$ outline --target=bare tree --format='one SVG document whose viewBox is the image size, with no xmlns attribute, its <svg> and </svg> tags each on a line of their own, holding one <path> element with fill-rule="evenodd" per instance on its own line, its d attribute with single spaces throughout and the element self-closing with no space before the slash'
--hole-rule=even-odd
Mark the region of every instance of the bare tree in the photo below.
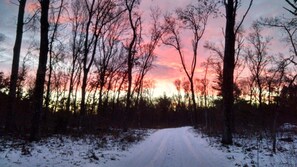
<svg viewBox="0 0 297 167">
<path fill-rule="evenodd" d="M 150 37 L 148 43 L 144 44 L 141 45 L 140 50 L 140 57 L 137 58 L 137 64 L 139 64 L 139 68 L 137 76 L 135 83 L 135 86 L 133 92 L 136 90 L 137 92 L 136 100 L 136 104 L 137 106 L 138 102 L 142 95 L 143 87 L 144 83 L 144 79 L 147 73 L 152 69 L 153 65 L 153 61 L 154 61 L 156 56 L 155 56 L 154 52 L 163 34 L 163 29 L 162 31 L 161 25 L 159 21 L 159 16 L 160 18 L 161 13 L 160 9 L 156 8 L 155 9 L 151 9 L 151 17 L 153 21 L 152 26 L 149 33 Z"/>
<path fill-rule="evenodd" d="M 268 55 L 268 46 L 271 40 L 271 38 L 267 37 L 266 39 L 261 33 L 262 30 L 258 24 L 253 24 L 252 28 L 252 32 L 249 35 L 247 39 L 249 43 L 252 47 L 249 47 L 246 52 L 247 52 L 247 62 L 249 69 L 256 84 L 257 88 L 259 92 L 258 95 L 258 99 L 259 105 L 258 107 L 261 112 L 263 100 L 263 95 L 264 87 L 266 79 L 265 77 L 267 69 L 267 66 L 271 60 L 271 56 Z"/>
<path fill-rule="evenodd" d="M 212 54 L 209 58 L 209 64 L 216 76 L 215 80 L 213 81 L 215 84 L 213 87 L 214 90 L 218 91 L 218 96 L 222 96 L 223 75 L 223 65 L 224 57 L 223 44 L 220 46 L 216 46 L 216 44 L 211 42 L 206 42 L 204 46 L 204 48 L 208 49 Z M 235 50 L 234 71 L 234 84 L 237 84 L 237 81 L 243 71 L 245 67 L 244 65 L 245 61 L 243 56 L 242 55 L 243 46 L 244 42 L 243 33 L 243 29 L 239 29 L 236 36 L 235 46 Z"/>
<path fill-rule="evenodd" d="M 84 31 L 85 35 L 84 34 L 83 55 L 82 61 L 83 65 L 82 67 L 83 71 L 82 85 L 81 90 L 82 91 L 81 96 L 81 101 L 80 108 L 81 106 L 80 119 L 80 123 L 86 123 L 84 119 L 86 114 L 86 107 L 85 103 L 86 97 L 86 92 L 87 85 L 88 75 L 95 59 L 95 56 L 98 50 L 97 46 L 99 41 L 99 37 L 102 32 L 103 27 L 110 22 L 115 18 L 122 14 L 124 12 L 119 10 L 115 13 L 111 13 L 117 9 L 117 4 L 112 0 L 103 0 L 99 1 L 93 0 L 91 2 L 85 1 L 86 17 L 85 27 Z"/>
<path fill-rule="evenodd" d="M 80 114 L 80 127 L 84 121 L 85 123 L 86 108 L 85 104 L 87 83 L 88 75 L 91 67 L 93 63 L 96 51 L 97 41 L 98 43 L 99 34 L 97 33 L 101 32 L 98 30 L 99 22 L 100 14 L 99 10 L 101 1 L 96 3 L 96 2 L 97 1 L 93 0 L 91 2 L 87 1 L 85 1 L 84 8 L 86 11 L 84 16 L 86 20 L 84 28 L 85 37 L 84 39 L 83 50 L 82 67 L 83 75 L 81 91 L 81 95 Z"/>
<path fill-rule="evenodd" d="M 132 89 L 132 83 L 133 77 L 132 73 L 135 60 L 135 56 L 137 52 L 136 49 L 138 44 L 139 44 L 141 37 L 140 30 L 141 32 L 141 16 L 135 10 L 140 3 L 140 1 L 138 0 L 125 0 L 125 7 L 127 8 L 129 24 L 132 32 L 128 44 L 127 48 L 126 46 L 127 52 L 127 69 L 128 87 L 126 99 L 126 115 L 124 119 L 124 126 L 127 126 L 127 120 L 126 120 L 128 115 L 133 114 L 130 112 L 132 112 L 130 108 L 131 107 Z M 128 127 L 123 127 L 126 128 Z"/>
<path fill-rule="evenodd" d="M 8 106 L 9 106 L 7 112 L 6 124 L 5 128 L 7 132 L 14 130 L 15 128 L 15 107 L 16 93 L 19 68 L 19 63 L 20 55 L 22 40 L 23 33 L 24 19 L 26 0 L 19 0 L 18 19 L 17 23 L 16 36 L 15 42 L 13 50 L 13 58 L 11 72 L 9 90 L 9 98 L 10 98 Z"/>
<path fill-rule="evenodd" d="M 30 140 L 38 140 L 38 139 L 40 135 L 40 122 L 41 116 L 43 109 L 43 100 L 44 86 L 45 80 L 46 70 L 48 51 L 48 43 L 49 45 L 48 38 L 49 24 L 48 19 L 48 15 L 50 0 L 42 0 L 41 2 L 40 0 L 41 10 L 41 15 L 40 22 L 41 26 L 40 39 L 40 50 L 38 67 L 36 76 L 36 80 L 35 85 L 33 98 L 34 98 L 33 114 L 32 125 L 31 129 Z"/>
<path fill-rule="evenodd" d="M 64 0 L 61 0 L 59 5 L 57 9 L 58 9 L 57 14 L 56 13 L 55 9 L 54 11 L 55 6 L 54 5 L 56 4 L 50 4 L 50 9 L 49 9 L 51 12 L 50 19 L 53 20 L 53 25 L 49 25 L 52 26 L 52 31 L 50 35 L 49 44 L 49 65 L 47 85 L 47 89 L 45 99 L 45 107 L 46 109 L 43 115 L 43 121 L 46 126 L 47 122 L 47 116 L 49 112 L 49 105 L 51 98 L 51 87 L 53 68 L 54 62 L 57 62 L 57 60 L 56 60 L 59 54 L 60 53 L 55 53 L 54 48 L 55 43 L 57 40 L 57 35 L 61 17 L 64 6 Z M 60 47 L 58 52 L 59 52 L 63 49 Z"/>
<path fill-rule="evenodd" d="M 222 143 L 227 145 L 233 143 L 232 138 L 232 133 L 233 111 L 233 107 L 234 99 L 233 90 L 234 78 L 235 56 L 235 49 L 236 35 L 246 16 L 253 3 L 253 0 L 250 1 L 248 8 L 244 14 L 237 27 L 236 26 L 236 18 L 238 9 L 240 5 L 240 0 L 225 0 L 224 3 L 226 14 L 225 40 L 224 58 L 223 73 L 223 83 L 222 87 L 223 101 L 224 124 L 224 131 L 222 137 Z"/>
<path fill-rule="evenodd" d="M 268 27 L 280 29 L 283 34 L 284 32 L 285 38 L 284 36 L 284 41 L 289 44 L 290 48 L 289 53 L 290 51 L 290 55 L 286 58 L 286 61 L 290 62 L 292 65 L 296 67 L 297 65 L 297 60 L 296 62 L 297 54 L 297 47 L 296 43 L 297 39 L 297 20 L 294 18 L 274 17 L 276 18 L 264 18 L 260 19 L 259 24 Z M 295 82 L 296 78 L 297 78 L 297 74 L 296 74 L 292 77 L 291 82 L 291 83 Z"/>
<path fill-rule="evenodd" d="M 194 76 L 196 68 L 197 62 L 199 41 L 200 41 L 205 31 L 208 19 L 210 15 L 216 12 L 217 3 L 213 1 L 202 0 L 197 2 L 197 4 L 192 4 L 188 5 L 185 9 L 177 9 L 176 11 L 177 19 L 169 15 L 165 15 L 165 26 L 164 26 L 166 34 L 164 40 L 163 38 L 163 43 L 176 49 L 180 58 L 183 69 L 190 83 L 192 103 L 193 103 L 193 108 L 192 106 L 193 111 L 196 111 L 196 102 L 194 84 Z M 183 30 L 188 30 L 192 33 L 193 37 L 191 40 L 192 44 L 192 54 L 193 54 L 191 62 L 190 69 L 187 66 L 186 59 L 185 61 L 186 56 L 183 51 L 183 46 L 182 41 L 181 34 Z"/>
<path fill-rule="evenodd" d="M 71 3 L 71 6 L 72 18 L 70 18 L 72 26 L 72 36 L 70 44 L 71 53 L 71 57 L 70 78 L 68 92 L 66 103 L 66 113 L 70 112 L 71 97 L 73 93 L 73 90 L 75 85 L 75 81 L 79 82 L 80 78 L 78 73 L 80 73 L 79 67 L 81 63 L 79 63 L 80 59 L 80 55 L 82 52 L 83 37 L 83 33 L 82 30 L 84 29 L 84 25 L 81 20 L 81 16 L 83 12 L 82 3 L 81 5 L 82 1 L 76 0 Z M 73 103 L 76 104 L 76 102 Z"/>
<path fill-rule="evenodd" d="M 208 102 L 207 98 L 208 94 L 208 90 L 209 80 L 207 78 L 209 71 L 209 65 L 208 63 L 205 65 L 204 76 L 202 80 L 203 89 L 202 90 L 202 95 L 204 99 L 204 107 L 207 107 L 208 106 Z"/>
<path fill-rule="evenodd" d="M 278 58 L 272 57 L 271 64 L 273 65 L 266 73 L 266 77 L 265 75 L 266 81 L 266 88 L 268 92 L 268 104 L 270 105 L 277 100 L 273 98 L 273 96 L 278 95 L 279 95 L 281 90 L 281 86 L 284 86 L 285 75 L 286 75 L 288 67 L 290 63 L 281 55 L 278 55 Z"/>
<path fill-rule="evenodd" d="M 97 69 L 98 80 L 97 81 L 99 88 L 99 96 L 97 112 L 98 115 L 100 111 L 104 113 L 104 109 L 102 104 L 103 102 L 103 89 L 106 84 L 108 84 L 108 79 L 109 77 L 109 82 L 112 82 L 112 78 L 115 72 L 119 67 L 117 63 L 121 63 L 121 58 L 120 54 L 122 54 L 123 45 L 120 41 L 120 38 L 126 30 L 127 28 L 127 24 L 126 20 L 121 17 L 117 17 L 103 28 L 103 31 L 101 36 L 100 37 L 100 42 L 98 47 L 102 48 L 99 52 L 99 56 L 95 59 L 95 65 Z"/>
</svg>

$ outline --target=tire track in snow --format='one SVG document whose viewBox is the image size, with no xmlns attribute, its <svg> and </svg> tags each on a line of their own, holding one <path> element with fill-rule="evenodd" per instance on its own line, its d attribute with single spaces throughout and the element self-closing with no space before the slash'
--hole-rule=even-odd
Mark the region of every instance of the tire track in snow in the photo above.
<svg viewBox="0 0 297 167">
<path fill-rule="evenodd" d="M 208 146 L 207 142 L 198 135 L 196 138 L 193 133 L 191 127 L 182 127 L 180 128 L 162 129 L 157 131 L 150 136 L 144 141 L 140 143 L 133 148 L 128 152 L 122 153 L 127 155 L 118 161 L 111 161 L 106 164 L 105 163 L 106 167 L 214 167 L 221 166 L 219 167 L 229 166 L 232 162 L 224 157 L 224 155 L 218 150 L 216 150 Z"/>
</svg>

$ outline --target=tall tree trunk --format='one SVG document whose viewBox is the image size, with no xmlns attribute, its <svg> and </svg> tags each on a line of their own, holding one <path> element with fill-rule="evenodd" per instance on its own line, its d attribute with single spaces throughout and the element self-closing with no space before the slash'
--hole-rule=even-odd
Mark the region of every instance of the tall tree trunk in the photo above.
<svg viewBox="0 0 297 167">
<path fill-rule="evenodd" d="M 7 113 L 6 124 L 5 128 L 7 132 L 13 131 L 16 127 L 15 122 L 15 112 L 16 90 L 18 77 L 19 63 L 21 47 L 22 42 L 24 19 L 24 15 L 26 3 L 26 0 L 20 0 L 19 3 L 18 20 L 17 24 L 16 37 L 15 44 L 13 50 L 13 60 L 12 64 L 10 80 L 9 91 L 9 100 Z"/>
<path fill-rule="evenodd" d="M 85 33 L 86 33 L 84 41 L 84 45 L 83 52 L 84 50 L 83 57 L 83 68 L 82 66 L 83 72 L 83 77 L 81 91 L 81 95 L 80 112 L 80 116 L 79 127 L 84 121 L 85 114 L 86 112 L 85 108 L 86 90 L 87 84 L 88 70 L 87 61 L 90 50 L 90 46 L 89 31 L 91 24 L 92 19 L 94 11 L 94 6 L 95 0 L 92 0 L 91 5 L 91 7 L 87 9 L 88 11 L 88 20 L 87 18 Z M 88 3 L 86 0 L 85 2 L 88 7 Z M 96 45 L 93 46 L 96 47 Z"/>
<path fill-rule="evenodd" d="M 193 111 L 194 113 L 195 111 L 195 118 L 197 116 L 197 112 L 196 111 L 197 107 L 195 94 L 194 83 L 193 78 L 192 78 L 188 81 L 190 81 L 191 93 L 192 102 L 193 104 L 192 103 L 193 107 L 192 105 Z M 191 76 L 194 77 L 194 75 Z M 194 119 L 196 120 L 196 118 Z M 194 122 L 196 123 L 198 122 Z"/>
<path fill-rule="evenodd" d="M 40 45 L 40 49 L 39 62 L 37 72 L 33 98 L 34 102 L 33 101 L 34 106 L 33 107 L 33 116 L 31 130 L 30 139 L 31 141 L 36 140 L 40 137 L 40 120 L 42 112 L 43 102 L 44 87 L 46 72 L 47 59 L 48 49 L 48 32 L 49 28 L 48 17 L 49 4 L 49 0 L 42 0 L 41 2 L 40 0 L 41 6 L 41 17 L 40 24 L 41 22 Z"/>
<path fill-rule="evenodd" d="M 232 130 L 233 104 L 234 100 L 233 91 L 233 79 L 235 55 L 235 41 L 236 35 L 234 29 L 235 25 L 236 13 L 236 9 L 234 3 L 236 3 L 236 1 L 232 0 L 228 0 L 227 4 L 225 4 L 226 10 L 226 20 L 225 41 L 224 58 L 223 79 L 222 91 L 223 95 L 223 102 L 224 124 L 224 129 L 222 139 L 222 143 L 225 144 L 232 144 Z"/>
<path fill-rule="evenodd" d="M 132 113 L 131 108 L 132 88 L 132 72 L 134 64 L 135 48 L 136 48 L 137 38 L 138 36 L 137 31 L 137 27 L 140 26 L 140 18 L 139 16 L 135 16 L 137 17 L 135 21 L 133 19 L 134 14 L 133 11 L 134 8 L 137 4 L 136 0 L 132 0 L 129 5 L 129 3 L 128 0 L 126 0 L 126 7 L 128 10 L 128 15 L 129 23 L 131 27 L 132 31 L 132 38 L 129 44 L 128 49 L 127 65 L 128 65 L 127 73 L 128 77 L 128 87 L 126 99 L 126 110 L 123 124 L 125 131 L 127 128 L 127 118 L 129 115 L 130 117 Z"/>
</svg>

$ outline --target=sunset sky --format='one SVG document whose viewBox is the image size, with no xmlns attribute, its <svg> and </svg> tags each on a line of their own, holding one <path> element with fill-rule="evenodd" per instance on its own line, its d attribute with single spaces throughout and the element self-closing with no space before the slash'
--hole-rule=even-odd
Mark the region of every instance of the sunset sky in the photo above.
<svg viewBox="0 0 297 167">
<path fill-rule="evenodd" d="M 154 68 L 149 73 L 148 77 L 155 80 L 155 94 L 161 95 L 165 92 L 170 95 L 176 90 L 173 83 L 175 79 L 184 79 L 185 74 L 181 67 L 179 58 L 174 49 L 166 46 L 160 46 L 156 51 L 157 59 L 154 64 Z M 17 6 L 11 3 L 10 1 L 17 2 L 17 0 L 0 0 L 0 34 L 5 36 L 4 42 L 0 42 L 0 49 L 6 49 L 0 52 L 0 71 L 4 71 L 5 73 L 9 73 L 9 70 L 12 59 L 12 48 L 14 43 L 16 26 Z M 288 12 L 282 7 L 288 6 L 285 2 L 285 0 L 254 0 L 254 3 L 244 23 L 244 28 L 248 29 L 253 21 L 261 17 L 267 17 L 284 15 L 288 15 Z M 207 41 L 214 42 L 218 44 L 224 41 L 222 30 L 225 25 L 225 18 L 221 17 L 213 18 L 211 17 L 207 26 L 206 31 L 200 43 L 199 48 L 198 67 L 211 54 L 203 48 L 204 42 Z M 178 7 L 183 7 L 191 2 L 195 2 L 195 0 L 142 0 L 140 10 L 142 10 L 144 23 L 148 24 L 149 20 L 148 16 L 150 11 L 150 7 L 157 6 L 164 12 L 171 11 Z M 248 0 L 242 0 L 243 2 L 242 6 L 239 11 L 239 18 L 241 18 L 242 14 L 246 9 Z M 274 42 L 272 47 L 275 51 L 283 49 L 284 45 L 278 42 Z M 195 76 L 199 78 L 202 74 L 202 69 L 198 68 Z M 190 42 L 190 38 L 185 35 L 182 42 L 188 43 Z M 24 36 L 23 47 L 26 47 L 26 41 L 28 41 L 29 36 Z M 191 53 L 188 48 L 184 48 L 186 53 Z M 223 14 L 224 12 L 224 7 L 220 8 Z M 22 56 L 24 56 L 25 50 L 23 48 Z M 33 66 L 37 64 L 32 63 Z"/>
</svg>

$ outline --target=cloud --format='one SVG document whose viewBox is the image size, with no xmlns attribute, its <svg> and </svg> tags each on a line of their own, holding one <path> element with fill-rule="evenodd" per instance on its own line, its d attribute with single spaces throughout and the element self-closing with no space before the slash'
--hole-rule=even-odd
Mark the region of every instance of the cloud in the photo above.
<svg viewBox="0 0 297 167">
<path fill-rule="evenodd" d="M 5 34 L 4 34 L 0 32 L 0 42 L 1 42 L 5 41 L 6 37 Z"/>
</svg>

